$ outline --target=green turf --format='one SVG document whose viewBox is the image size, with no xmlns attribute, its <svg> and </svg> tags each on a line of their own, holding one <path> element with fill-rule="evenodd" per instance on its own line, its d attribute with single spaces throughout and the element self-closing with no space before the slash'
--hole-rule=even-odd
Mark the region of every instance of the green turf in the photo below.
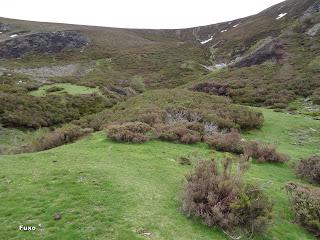
<svg viewBox="0 0 320 240">
<path fill-rule="evenodd" d="M 37 96 L 39 97 L 44 96 L 47 94 L 56 94 L 67 93 L 72 95 L 85 94 L 95 93 L 99 91 L 98 90 L 97 88 L 91 88 L 83 86 L 76 85 L 68 83 L 54 83 L 56 84 L 45 85 L 39 88 L 38 90 L 32 91 L 29 94 L 33 96 Z M 54 92 L 48 93 L 46 90 L 55 86 L 56 87 L 62 88 L 64 89 L 56 92 Z"/>
<path fill-rule="evenodd" d="M 176 160 L 180 155 L 193 154 L 210 157 L 214 155 L 221 157 L 222 153 L 212 153 L 204 143 L 191 146 L 154 141 L 139 145 L 115 143 L 106 139 L 102 132 L 81 141 L 44 152 L 0 157 L 1 166 L 0 183 L 0 220 L 2 224 L 0 232 L 1 239 L 146 239 L 145 233 L 151 233 L 150 239 L 228 239 L 220 230 L 206 228 L 198 220 L 188 218 L 180 212 L 179 195 L 185 174 L 189 172 L 192 167 L 179 165 Z M 320 122 L 301 116 L 294 116 L 263 109 L 266 119 L 265 128 L 245 134 L 246 138 L 270 141 L 277 139 L 280 150 L 291 155 L 293 162 L 284 165 L 266 164 L 253 164 L 247 175 L 247 179 L 263 185 L 274 203 L 274 221 L 268 233 L 256 239 L 298 239 L 314 239 L 311 235 L 293 222 L 286 195 L 283 186 L 288 181 L 299 181 L 294 175 L 291 165 L 298 157 L 319 152 L 314 142 L 306 142 L 303 146 L 291 145 L 294 140 L 292 133 L 298 129 L 314 129 L 320 132 Z M 20 224 L 36 226 L 36 232 L 19 232 L 18 228 Z M 55 221 L 52 216 L 56 212 L 62 212 L 62 220 Z"/>
</svg>

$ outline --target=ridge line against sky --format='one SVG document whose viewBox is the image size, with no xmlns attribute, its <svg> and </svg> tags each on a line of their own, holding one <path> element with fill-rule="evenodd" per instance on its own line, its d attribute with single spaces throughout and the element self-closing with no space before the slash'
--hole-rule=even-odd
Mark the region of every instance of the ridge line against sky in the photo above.
<svg viewBox="0 0 320 240">
<path fill-rule="evenodd" d="M 282 2 L 282 0 L 244 0 L 240 1 L 234 0 L 200 0 L 196 1 L 168 0 L 157 1 L 153 0 L 138 0 L 134 1 L 124 0 L 109 0 L 105 1 L 97 0 L 57 0 L 53 1 L 43 0 L 30 0 L 26 1 L 22 0 L 2 0 L 0 11 L 0 17 L 34 21 L 75 24 L 110 27 L 129 28 L 162 29 L 173 29 L 193 27 L 206 25 L 233 20 L 255 14 L 275 4 Z"/>
</svg>

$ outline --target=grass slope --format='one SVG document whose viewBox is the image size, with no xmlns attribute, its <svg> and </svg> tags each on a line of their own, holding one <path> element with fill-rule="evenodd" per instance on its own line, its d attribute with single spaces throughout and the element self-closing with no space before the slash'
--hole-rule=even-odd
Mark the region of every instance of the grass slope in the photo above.
<svg viewBox="0 0 320 240">
<path fill-rule="evenodd" d="M 184 175 L 191 170 L 189 166 L 179 165 L 175 160 L 178 156 L 195 153 L 210 157 L 214 154 L 203 144 L 190 146 L 154 141 L 141 145 L 115 143 L 105 139 L 101 132 L 76 143 L 39 153 L 8 156 L 1 156 L 0 193 L 0 209 L 2 226 L 0 230 L 0 237 L 6 239 L 145 239 L 144 233 L 151 233 L 151 239 L 228 239 L 219 229 L 209 229 L 196 220 L 186 218 L 179 210 L 179 193 Z M 247 180 L 262 183 L 275 203 L 274 212 L 275 219 L 270 231 L 258 239 L 314 239 L 299 226 L 292 223 L 292 215 L 288 207 L 287 197 L 283 188 L 285 183 L 295 179 L 294 173 L 289 165 L 253 164 L 247 175 Z M 318 152 L 315 142 L 307 142 L 302 146 L 291 145 L 292 133 L 298 129 L 306 129 L 313 128 L 320 133 L 320 122 L 301 116 L 286 115 L 282 113 L 275 113 L 270 110 L 263 110 L 267 121 L 262 129 L 245 134 L 247 138 L 269 141 L 278 138 L 280 150 L 290 154 L 295 161 L 298 157 Z M 20 224 L 38 227 L 35 232 L 19 232 L 18 228 Z M 56 212 L 62 212 L 61 221 L 54 221 L 52 215 Z M 213 153 L 219 157 L 222 153 Z"/>
</svg>

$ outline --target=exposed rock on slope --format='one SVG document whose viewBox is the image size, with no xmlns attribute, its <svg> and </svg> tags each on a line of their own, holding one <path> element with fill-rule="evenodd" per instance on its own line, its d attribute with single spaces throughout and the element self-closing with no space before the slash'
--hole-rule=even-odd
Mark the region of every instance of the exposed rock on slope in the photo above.
<svg viewBox="0 0 320 240">
<path fill-rule="evenodd" d="M 0 44 L 0 58 L 17 58 L 22 56 L 27 53 L 31 52 L 44 53 L 53 53 L 60 52 L 65 49 L 69 49 L 80 48 L 85 46 L 89 44 L 89 38 L 83 35 L 78 32 L 72 31 L 63 31 L 59 32 L 49 32 L 37 33 L 19 37 L 14 39 L 8 40 Z"/>
<path fill-rule="evenodd" d="M 255 48 L 254 50 L 253 50 L 248 54 L 242 57 L 237 58 L 234 63 L 230 64 L 230 66 L 239 67 L 247 67 L 260 64 L 268 60 L 275 60 L 277 61 L 281 59 L 283 54 L 282 47 L 282 46 L 277 40 L 270 37 L 268 37 L 260 42 Z"/>
</svg>

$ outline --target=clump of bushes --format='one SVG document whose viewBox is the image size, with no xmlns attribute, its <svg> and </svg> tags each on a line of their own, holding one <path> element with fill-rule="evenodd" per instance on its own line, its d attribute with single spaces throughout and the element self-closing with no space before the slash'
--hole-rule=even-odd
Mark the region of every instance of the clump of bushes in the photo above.
<svg viewBox="0 0 320 240">
<path fill-rule="evenodd" d="M 260 162 L 267 162 L 282 163 L 288 161 L 289 157 L 286 155 L 278 152 L 274 146 L 262 143 L 259 143 L 255 141 L 245 141 L 245 139 L 242 139 L 240 134 L 236 129 L 231 129 L 231 131 L 226 133 L 217 132 L 205 137 L 205 140 L 211 148 L 220 151 L 229 152 L 237 154 L 244 154 L 248 158 L 253 158 Z"/>
<path fill-rule="evenodd" d="M 118 124 L 113 124 L 107 127 L 106 132 L 108 137 L 116 141 L 125 142 L 142 143 L 147 141 L 151 138 L 154 133 L 154 129 L 147 124 L 146 123 L 138 122 L 126 122 L 128 123 Z"/>
<path fill-rule="evenodd" d="M 60 146 L 69 143 L 73 142 L 86 135 L 93 132 L 93 130 L 88 128 L 84 129 L 78 126 L 72 125 L 67 126 L 62 128 L 59 128 L 40 137 L 40 138 L 36 140 L 36 142 L 29 147 L 29 151 L 41 151 L 46 150 Z"/>
<path fill-rule="evenodd" d="M 15 127 L 32 128 L 36 129 L 42 127 L 49 127 L 70 122 L 73 120 L 77 120 L 83 116 L 99 112 L 106 108 L 110 108 L 112 106 L 109 100 L 97 94 L 67 95 L 62 96 L 58 95 L 50 94 L 44 97 L 36 97 L 25 94 L 11 94 L 0 92 L 0 123 L 2 123 L 4 127 Z"/>
<path fill-rule="evenodd" d="M 192 90 L 199 92 L 202 92 L 210 94 L 222 96 L 226 96 L 229 94 L 229 90 L 227 85 L 225 85 L 217 83 L 211 82 L 202 82 L 204 83 L 195 84 L 197 85 L 193 86 Z"/>
<path fill-rule="evenodd" d="M 292 209 L 295 215 L 295 219 L 297 222 L 316 235 L 316 237 L 320 237 L 320 192 L 319 188 L 313 188 L 293 183 L 289 183 L 285 186 L 288 193 L 291 204 Z"/>
<path fill-rule="evenodd" d="M 196 216 L 203 220 L 204 224 L 210 227 L 215 226 L 221 227 L 225 231 L 229 233 L 233 233 L 239 228 L 248 234 L 257 234 L 265 231 L 271 218 L 272 205 L 267 196 L 263 193 L 259 187 L 243 183 L 243 175 L 248 166 L 246 162 L 241 162 L 238 167 L 238 171 L 233 174 L 232 160 L 226 158 L 221 169 L 216 161 L 201 161 L 197 164 L 192 173 L 187 176 L 182 199 L 182 211 L 189 216 Z"/>
<path fill-rule="evenodd" d="M 251 157 L 256 159 L 259 162 L 266 162 L 281 163 L 285 162 L 289 160 L 289 157 L 286 155 L 278 152 L 275 147 L 267 144 L 262 144 L 255 141 L 249 141 L 244 144 L 243 152 L 245 156 Z"/>
<path fill-rule="evenodd" d="M 191 144 L 202 141 L 202 128 L 201 130 L 202 125 L 198 123 L 194 122 L 188 122 L 187 123 L 183 123 L 161 124 L 156 126 L 156 127 L 158 134 L 158 138 L 162 140 L 173 142 L 178 142 L 186 144 Z"/>
<path fill-rule="evenodd" d="M 308 180 L 311 182 L 320 183 L 320 156 L 318 155 L 314 155 L 316 156 L 312 156 L 306 159 L 301 159 L 296 168 L 297 175 Z"/>
<path fill-rule="evenodd" d="M 242 140 L 241 136 L 237 130 L 233 129 L 230 132 L 226 133 L 220 133 L 218 132 L 211 135 L 206 138 L 206 141 L 210 147 L 219 151 L 229 152 L 238 154 L 242 154 L 243 150 L 244 140 Z"/>
</svg>

